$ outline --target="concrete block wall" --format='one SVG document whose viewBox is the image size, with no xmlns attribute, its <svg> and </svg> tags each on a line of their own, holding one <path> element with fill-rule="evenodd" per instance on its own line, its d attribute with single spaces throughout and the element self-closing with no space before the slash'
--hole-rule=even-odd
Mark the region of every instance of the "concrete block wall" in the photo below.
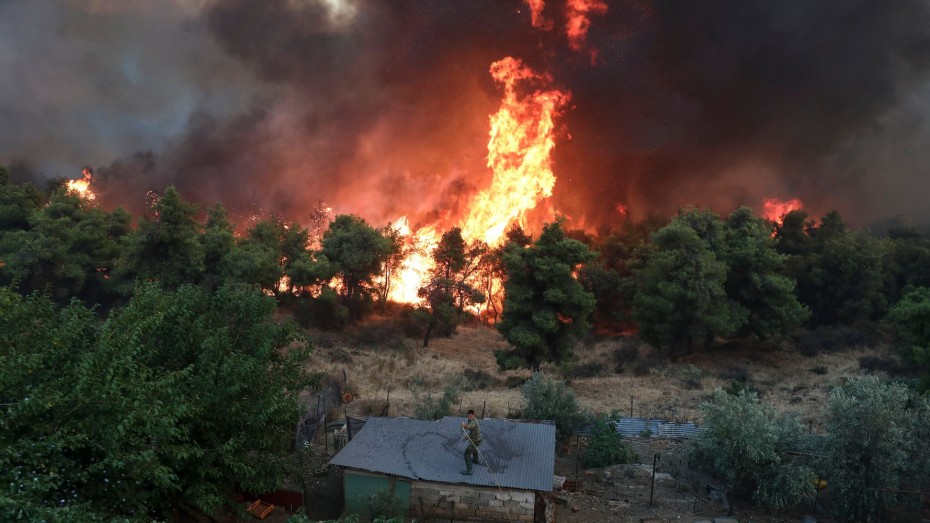
<svg viewBox="0 0 930 523">
<path fill-rule="evenodd" d="M 411 485 L 410 502 L 410 515 L 422 518 L 437 519 L 448 518 L 466 521 L 513 521 L 534 522 L 535 492 L 509 489 L 504 489 L 412 481 Z"/>
</svg>

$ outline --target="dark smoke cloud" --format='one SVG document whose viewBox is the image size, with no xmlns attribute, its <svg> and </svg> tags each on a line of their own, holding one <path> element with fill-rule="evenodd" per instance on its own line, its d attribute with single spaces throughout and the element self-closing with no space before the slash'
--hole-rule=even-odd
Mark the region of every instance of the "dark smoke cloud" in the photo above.
<svg viewBox="0 0 930 523">
<path fill-rule="evenodd" d="M 572 52 L 559 28 L 564 23 L 560 1 L 547 1 L 546 16 L 556 22 L 554 31 L 535 31 L 520 0 L 418 1 L 364 0 L 172 1 L 155 9 L 140 1 L 0 2 L 0 122 L 0 162 L 24 164 L 49 175 L 77 175 L 84 164 L 95 164 L 104 202 L 141 211 L 146 193 L 174 183 L 186 197 L 208 204 L 221 199 L 234 213 L 277 212 L 299 220 L 321 199 L 339 211 L 359 213 L 378 225 L 405 213 L 415 221 L 454 218 L 467 203 L 467 194 L 486 185 L 487 116 L 497 109 L 500 93 L 487 74 L 490 63 L 508 55 L 521 58 L 573 93 L 573 106 L 561 120 L 570 136 L 556 148 L 556 207 L 588 225 L 616 221 L 616 204 L 627 204 L 635 218 L 693 203 L 726 212 L 741 203 L 759 207 L 762 197 L 801 198 L 817 213 L 836 208 L 858 225 L 899 213 L 918 221 L 930 220 L 929 192 L 930 26 L 925 1 L 876 2 L 867 0 L 784 2 L 731 0 L 709 3 L 668 0 L 611 2 L 607 15 L 592 19 L 590 41 L 599 51 L 599 62 L 592 67 L 587 53 Z"/>
</svg>

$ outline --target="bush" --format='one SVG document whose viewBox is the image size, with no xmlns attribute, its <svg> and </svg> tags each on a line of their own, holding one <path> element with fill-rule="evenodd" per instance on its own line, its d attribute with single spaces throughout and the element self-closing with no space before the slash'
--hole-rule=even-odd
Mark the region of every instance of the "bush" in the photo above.
<svg viewBox="0 0 930 523">
<path fill-rule="evenodd" d="M 834 500 L 831 506 L 835 517 L 851 521 L 873 521 L 885 519 L 890 508 L 916 508 L 917 496 L 899 493 L 894 490 L 915 490 L 916 485 L 925 485 L 930 467 L 930 451 L 926 444 L 926 436 L 930 431 L 930 397 L 917 394 L 903 385 L 884 383 L 874 376 L 848 381 L 846 385 L 832 392 L 826 422 L 827 436 L 823 445 L 823 467 L 826 472 Z"/>
<path fill-rule="evenodd" d="M 804 427 L 796 416 L 778 416 L 771 407 L 760 404 L 755 394 L 745 391 L 732 396 L 718 389 L 709 401 L 701 405 L 705 423 L 705 428 L 696 440 L 691 456 L 692 465 L 723 479 L 732 492 L 749 493 L 757 503 L 774 508 L 785 508 L 813 498 L 814 490 L 812 482 L 815 476 L 812 470 L 789 453 L 803 447 Z"/>
<path fill-rule="evenodd" d="M 563 438 L 571 435 L 580 424 L 582 416 L 574 391 L 561 381 L 556 381 L 544 376 L 541 372 L 537 372 L 522 386 L 521 391 L 526 401 L 526 405 L 522 414 L 524 418 L 538 420 L 549 420 L 555 422 L 558 435 Z"/>
<path fill-rule="evenodd" d="M 751 377 L 749 370 L 745 367 L 741 366 L 735 366 L 728 369 L 720 374 L 720 379 L 743 383 L 747 383 Z"/>
<path fill-rule="evenodd" d="M 421 307 L 407 307 L 401 313 L 400 318 L 401 328 L 405 336 L 413 338 L 423 338 L 426 328 L 430 320 L 430 314 L 428 309 Z"/>
<path fill-rule="evenodd" d="M 817 375 L 823 375 L 827 374 L 828 370 L 826 366 L 822 365 L 818 366 L 816 366 L 808 370 L 811 372 Z M 860 367 L 861 365 L 861 357 L 860 359 Z"/>
<path fill-rule="evenodd" d="M 464 389 L 470 391 L 486 389 L 496 384 L 497 380 L 489 374 L 479 369 L 465 369 L 462 374 L 462 376 L 464 383 Z"/>
<path fill-rule="evenodd" d="M 342 330 L 349 321 L 349 309 L 342 304 L 339 296 L 333 289 L 325 288 L 318 297 L 303 300 L 296 306 L 295 317 L 304 326 L 311 326 L 325 330 Z"/>
<path fill-rule="evenodd" d="M 615 372 L 620 373 L 624 372 L 626 366 L 636 361 L 639 356 L 639 346 L 623 345 L 613 351 L 613 358 L 615 366 Z"/>
<path fill-rule="evenodd" d="M 637 455 L 623 439 L 616 429 L 617 417 L 603 415 L 595 417 L 593 426 L 587 440 L 587 444 L 581 457 L 582 465 L 587 468 L 602 467 L 618 464 L 631 463 L 636 461 Z"/>
<path fill-rule="evenodd" d="M 562 365 L 561 369 L 562 377 L 568 381 L 576 379 L 590 378 L 599 376 L 603 374 L 605 369 L 603 363 L 597 362 L 589 362 L 587 363 L 575 365 L 568 363 Z"/>
<path fill-rule="evenodd" d="M 703 371 L 697 367 L 691 364 L 685 364 L 672 367 L 666 373 L 669 377 L 677 379 L 684 388 L 691 389 L 697 389 L 701 388 L 703 380 Z"/>
<path fill-rule="evenodd" d="M 892 357 L 863 356 L 858 359 L 859 368 L 873 372 L 878 371 L 884 372 L 891 376 L 908 376 L 913 373 L 911 368 L 896 358 Z"/>
<path fill-rule="evenodd" d="M 431 395 L 427 395 L 426 399 L 421 399 L 418 390 L 413 390 L 413 397 L 414 401 L 419 403 L 415 407 L 414 417 L 418 419 L 431 420 L 438 420 L 453 413 L 453 408 L 461 402 L 461 390 L 463 385 L 461 377 L 457 377 L 448 383 L 445 388 L 441 397 L 436 399 Z"/>
<path fill-rule="evenodd" d="M 801 331 L 796 337 L 796 347 L 803 355 L 811 357 L 821 353 L 831 353 L 855 347 L 873 346 L 879 342 L 881 338 L 880 333 L 862 328 L 822 326 L 812 330 Z"/>
<path fill-rule="evenodd" d="M 520 369 L 525 365 L 524 359 L 518 355 L 517 355 L 515 351 L 501 350 L 495 350 L 494 355 L 498 366 L 498 370 L 502 372 L 504 371 Z"/>
<path fill-rule="evenodd" d="M 651 374 L 653 367 L 655 367 L 657 363 L 655 360 L 649 359 L 643 359 L 635 362 L 632 368 L 634 376 L 640 377 L 647 376 Z"/>
<path fill-rule="evenodd" d="M 521 387 L 530 379 L 525 377 L 519 376 L 507 376 L 505 383 L 506 388 L 516 388 Z"/>
</svg>

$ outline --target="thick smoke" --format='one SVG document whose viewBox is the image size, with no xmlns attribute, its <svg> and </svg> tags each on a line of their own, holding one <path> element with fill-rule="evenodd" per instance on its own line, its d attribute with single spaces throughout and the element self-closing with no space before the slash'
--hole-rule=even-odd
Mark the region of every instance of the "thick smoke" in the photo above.
<svg viewBox="0 0 930 523">
<path fill-rule="evenodd" d="M 209 205 L 220 199 L 236 214 L 276 212 L 300 221 L 320 199 L 342 212 L 355 212 L 380 225 L 403 214 L 424 222 L 457 217 L 471 192 L 486 185 L 490 175 L 485 166 L 488 115 L 496 110 L 500 93 L 487 74 L 490 63 L 510 55 L 551 73 L 556 86 L 572 91 L 573 106 L 563 117 L 564 134 L 555 152 L 555 207 L 588 226 L 617 221 L 616 204 L 627 205 L 634 217 L 671 212 L 688 203 L 727 211 L 743 203 L 759 208 L 762 197 L 801 198 L 815 214 L 836 208 L 856 225 L 899 214 L 921 222 L 930 220 L 930 176 L 929 117 L 930 18 L 924 1 L 876 2 L 867 0 L 786 2 L 731 0 L 708 3 L 670 0 L 610 2 L 607 14 L 593 18 L 588 39 L 598 52 L 594 66 L 588 53 L 571 50 L 564 33 L 563 1 L 549 0 L 543 16 L 555 23 L 550 31 L 533 28 L 526 3 L 520 0 L 268 0 L 166 1 L 156 9 L 141 1 L 0 1 L 0 118 L 0 162 L 24 165 L 48 175 L 78 175 L 83 164 L 95 164 L 102 201 L 140 211 L 147 191 L 173 184 L 187 197 Z"/>
</svg>

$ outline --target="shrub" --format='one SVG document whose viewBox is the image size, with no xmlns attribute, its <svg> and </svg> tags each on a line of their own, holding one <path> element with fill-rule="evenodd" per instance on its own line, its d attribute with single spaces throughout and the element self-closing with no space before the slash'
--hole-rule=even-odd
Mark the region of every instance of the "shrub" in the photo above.
<svg viewBox="0 0 930 523">
<path fill-rule="evenodd" d="M 751 375 L 748 369 L 742 366 L 734 366 L 721 373 L 720 378 L 727 380 L 742 383 L 747 383 L 750 379 Z"/>
<path fill-rule="evenodd" d="M 599 362 L 589 362 L 582 364 L 574 365 L 569 363 L 562 365 L 561 369 L 562 377 L 569 381 L 576 379 L 590 378 L 602 375 L 604 371 L 604 364 Z"/>
<path fill-rule="evenodd" d="M 826 422 L 827 435 L 821 453 L 834 501 L 831 506 L 835 517 L 851 521 L 872 521 L 885 519 L 890 508 L 913 508 L 918 499 L 914 496 L 894 491 L 913 490 L 916 485 L 926 484 L 930 461 L 930 452 L 926 445 L 926 434 L 930 433 L 930 398 L 915 393 L 901 384 L 884 383 L 874 376 L 851 380 L 832 392 Z"/>
<path fill-rule="evenodd" d="M 871 371 L 879 371 L 887 373 L 890 376 L 906 376 L 912 374 L 912 370 L 896 358 L 891 357 L 863 356 L 858 359 L 860 369 Z"/>
<path fill-rule="evenodd" d="M 811 372 L 817 375 L 823 375 L 827 374 L 828 370 L 826 366 L 822 365 L 818 366 L 816 366 L 808 370 Z M 860 367 L 861 365 L 861 357 L 860 359 Z"/>
<path fill-rule="evenodd" d="M 881 337 L 879 333 L 864 328 L 844 327 L 823 326 L 812 330 L 801 331 L 796 337 L 796 347 L 803 355 L 811 357 L 821 353 L 827 353 L 836 352 L 854 347 L 871 346 L 879 342 Z"/>
<path fill-rule="evenodd" d="M 415 407 L 414 417 L 419 419 L 430 420 L 438 420 L 453 413 L 453 409 L 461 400 L 461 390 L 463 385 L 461 377 L 457 377 L 449 382 L 446 386 L 441 397 L 436 400 L 432 395 L 428 395 L 422 400 L 418 390 L 413 391 L 414 401 L 418 403 Z"/>
<path fill-rule="evenodd" d="M 678 379 L 682 386 L 688 389 L 697 389 L 701 388 L 703 379 L 703 371 L 692 364 L 684 364 L 673 367 L 667 371 L 669 377 Z"/>
<path fill-rule="evenodd" d="M 550 420 L 555 422 L 558 435 L 563 438 L 571 435 L 581 422 L 581 412 L 574 391 L 561 381 L 551 380 L 538 371 L 522 386 L 521 391 L 526 401 L 526 405 L 522 414 L 526 419 Z"/>
<path fill-rule="evenodd" d="M 600 415 L 595 417 L 593 426 L 587 440 L 587 444 L 581 457 L 582 465 L 588 468 L 635 462 L 638 456 L 624 441 L 622 436 L 617 432 L 615 423 L 617 418 L 613 416 Z"/>
<path fill-rule="evenodd" d="M 422 338 L 425 332 L 427 326 L 430 320 L 430 314 L 428 309 L 421 307 L 408 307 L 403 310 L 400 316 L 400 320 L 401 328 L 405 336 L 413 338 Z"/>
<path fill-rule="evenodd" d="M 494 355 L 498 366 L 498 370 L 502 372 L 510 370 L 515 370 L 521 368 L 525 365 L 524 359 L 518 355 L 517 355 L 515 351 L 501 350 L 495 350 Z"/>
<path fill-rule="evenodd" d="M 473 391 L 474 390 L 484 390 L 496 384 L 497 380 L 489 374 L 479 369 L 465 369 L 462 374 L 465 390 Z"/>
<path fill-rule="evenodd" d="M 521 387 L 530 379 L 525 377 L 519 376 L 507 376 L 505 383 L 506 388 L 516 388 Z"/>
<path fill-rule="evenodd" d="M 331 289 L 327 288 L 318 296 L 301 302 L 294 313 L 305 326 L 311 326 L 326 330 L 341 330 L 349 321 L 349 309 L 342 304 L 337 293 Z"/>
<path fill-rule="evenodd" d="M 656 364 L 655 360 L 648 359 L 644 359 L 635 362 L 632 369 L 635 376 L 641 377 L 651 375 L 652 369 Z"/>
<path fill-rule="evenodd" d="M 623 345 L 613 351 L 613 358 L 615 366 L 615 372 L 622 373 L 626 367 L 628 365 L 636 361 L 639 356 L 639 346 Z"/>
<path fill-rule="evenodd" d="M 772 408 L 761 404 L 755 394 L 744 390 L 733 396 L 718 389 L 709 401 L 701 405 L 705 423 L 705 428 L 696 440 L 691 456 L 691 464 L 723 479 L 732 492 L 747 492 L 759 504 L 775 508 L 785 508 L 813 498 L 813 470 L 788 453 L 803 447 L 804 427 L 796 416 L 777 416 Z"/>
</svg>

